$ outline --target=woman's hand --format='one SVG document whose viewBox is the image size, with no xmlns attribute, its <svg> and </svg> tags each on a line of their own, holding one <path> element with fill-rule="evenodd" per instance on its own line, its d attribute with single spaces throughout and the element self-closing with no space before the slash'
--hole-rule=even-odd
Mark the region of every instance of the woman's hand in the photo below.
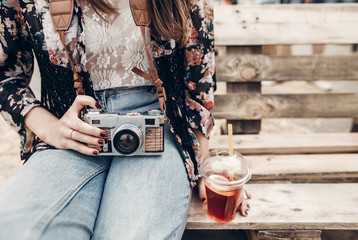
<svg viewBox="0 0 358 240">
<path fill-rule="evenodd" d="M 244 187 L 242 192 L 241 190 L 241 192 L 238 201 L 237 200 L 236 210 L 240 212 L 241 215 L 246 216 L 248 215 L 248 211 L 250 210 L 250 206 L 248 202 L 248 199 L 251 199 L 251 193 L 250 195 Z M 200 178 L 198 184 L 199 196 L 203 204 L 205 204 L 207 203 L 206 196 L 205 184 L 202 178 Z M 244 193 L 246 194 L 247 198 L 244 198 Z"/>
<path fill-rule="evenodd" d="M 84 106 L 89 106 L 93 108 L 98 108 L 100 107 L 93 97 L 81 95 L 76 97 L 72 105 L 60 120 L 58 119 L 45 109 L 40 107 L 31 109 L 25 118 L 25 124 L 30 129 L 44 142 L 59 149 L 71 149 L 87 155 L 97 155 L 100 153 L 94 148 L 90 148 L 87 144 L 99 146 L 103 145 L 104 141 L 102 138 L 106 136 L 105 132 L 99 128 L 90 125 L 82 121 L 79 117 L 80 112 Z"/>
</svg>

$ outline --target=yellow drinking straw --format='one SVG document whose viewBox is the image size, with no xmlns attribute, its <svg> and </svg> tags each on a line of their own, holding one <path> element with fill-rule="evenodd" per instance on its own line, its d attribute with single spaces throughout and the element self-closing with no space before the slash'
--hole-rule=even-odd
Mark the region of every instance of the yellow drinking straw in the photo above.
<svg viewBox="0 0 358 240">
<path fill-rule="evenodd" d="M 232 124 L 228 124 L 228 133 L 229 149 L 229 157 L 232 157 L 233 155 L 233 141 L 232 139 L 233 135 L 233 131 Z M 234 174 L 232 170 L 231 170 L 229 174 L 229 180 L 232 181 L 234 180 Z"/>
</svg>

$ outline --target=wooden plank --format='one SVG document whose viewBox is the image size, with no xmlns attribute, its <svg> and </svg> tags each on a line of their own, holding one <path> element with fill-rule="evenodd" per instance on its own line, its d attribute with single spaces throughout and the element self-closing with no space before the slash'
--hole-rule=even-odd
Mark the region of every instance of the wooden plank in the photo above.
<svg viewBox="0 0 358 240">
<path fill-rule="evenodd" d="M 285 5 L 274 4 L 270 5 L 215 5 L 215 40 L 217 45 L 265 45 L 288 44 L 319 44 L 323 43 L 330 44 L 350 44 L 358 42 L 358 31 L 356 31 L 358 19 L 358 4 L 289 4 Z"/>
<path fill-rule="evenodd" d="M 261 46 L 233 46 L 215 45 L 215 50 L 216 56 L 237 55 L 244 55 L 257 54 L 261 54 Z"/>
<path fill-rule="evenodd" d="M 299 155 L 249 155 L 245 157 L 252 173 L 252 180 L 267 180 L 302 179 L 306 178 L 310 179 L 315 178 L 323 179 L 358 178 L 358 154 L 301 154 Z"/>
<path fill-rule="evenodd" d="M 225 46 L 215 46 L 215 53 L 216 57 L 221 56 L 226 56 L 227 52 L 227 47 Z"/>
<path fill-rule="evenodd" d="M 207 216 L 205 208 L 197 196 L 193 196 L 189 212 L 189 217 L 187 225 L 187 229 L 238 229 L 275 230 L 279 229 L 316 230 L 340 229 L 341 230 L 358 230 L 358 184 L 348 184 L 342 183 L 340 184 L 246 184 L 245 186 L 253 197 L 250 201 L 251 208 L 247 217 L 237 216 L 232 222 L 224 224 L 216 223 Z"/>
<path fill-rule="evenodd" d="M 303 80 L 307 81 L 318 80 L 333 80 L 337 81 L 344 80 L 358 80 L 358 56 L 274 56 L 249 55 L 229 55 L 216 58 L 216 69 L 218 81 L 233 82 L 264 81 L 263 80 L 279 81 L 294 80 Z"/>
<path fill-rule="evenodd" d="M 259 82 L 227 82 L 227 93 L 261 93 L 261 83 Z"/>
<path fill-rule="evenodd" d="M 278 230 L 271 230 L 269 231 L 265 230 L 263 231 L 259 231 L 258 235 L 260 240 L 320 240 L 321 238 L 321 233 L 323 233 L 319 230 L 284 230 L 286 231 Z"/>
<path fill-rule="evenodd" d="M 227 122 L 231 124 L 233 124 L 234 134 L 256 134 L 260 132 L 261 128 L 261 120 L 228 120 Z M 246 83 L 238 82 L 232 83 L 228 82 L 227 85 L 227 93 L 244 93 L 250 95 L 260 94 L 261 92 L 261 83 L 259 82 L 250 82 Z M 227 134 L 227 131 L 223 133 Z"/>
<path fill-rule="evenodd" d="M 277 55 L 277 45 L 264 45 L 262 46 L 261 47 L 263 56 L 264 55 Z"/>
<path fill-rule="evenodd" d="M 261 94 L 261 82 L 227 82 L 227 93 L 237 93 L 235 94 L 243 93 L 249 95 Z M 228 120 L 228 123 L 233 124 L 234 134 L 256 134 L 260 132 L 261 128 L 261 120 Z M 250 74 L 250 72 L 246 72 L 243 76 L 248 76 L 246 73 Z"/>
<path fill-rule="evenodd" d="M 227 120 L 227 123 L 233 125 L 233 134 L 256 134 L 260 132 L 261 128 L 261 120 Z M 228 134 L 227 129 L 227 127 L 223 128 L 222 134 Z"/>
<path fill-rule="evenodd" d="M 235 150 L 243 154 L 290 154 L 313 153 L 339 153 L 358 152 L 358 133 L 324 133 L 320 134 L 304 134 L 266 135 L 261 134 L 257 135 L 234 135 L 233 138 Z M 212 136 L 209 142 L 209 149 L 218 148 L 227 148 L 227 136 Z"/>
<path fill-rule="evenodd" d="M 352 128 L 351 132 L 358 132 L 358 118 L 357 118 L 355 119 L 354 119 L 352 124 Z"/>
<path fill-rule="evenodd" d="M 252 93 L 250 94 L 241 93 L 237 94 L 215 95 L 215 107 L 212 112 L 214 116 L 220 119 L 241 120 L 245 119 L 250 120 L 266 118 L 298 118 L 341 117 L 349 117 L 358 118 L 358 93 L 306 94 L 266 94 L 262 95 Z"/>
<path fill-rule="evenodd" d="M 255 55 L 262 54 L 262 47 L 260 46 L 251 46 L 245 45 L 247 46 L 226 46 L 227 50 L 227 54 L 230 55 L 251 55 L 251 54 Z"/>
</svg>

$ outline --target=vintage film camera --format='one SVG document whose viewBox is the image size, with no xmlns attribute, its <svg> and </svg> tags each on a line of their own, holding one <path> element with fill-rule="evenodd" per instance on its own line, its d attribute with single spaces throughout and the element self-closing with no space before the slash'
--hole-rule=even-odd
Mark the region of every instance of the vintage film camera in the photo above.
<svg viewBox="0 0 358 240">
<path fill-rule="evenodd" d="M 89 146 L 97 149 L 102 156 L 111 155 L 161 155 L 164 150 L 164 114 L 159 110 L 151 110 L 146 114 L 141 114 L 136 112 L 132 112 L 125 115 L 109 113 L 104 113 L 96 109 L 89 109 L 84 116 L 84 122 L 102 129 L 106 132 L 105 142 L 103 146 L 99 146 L 89 145 Z"/>
</svg>

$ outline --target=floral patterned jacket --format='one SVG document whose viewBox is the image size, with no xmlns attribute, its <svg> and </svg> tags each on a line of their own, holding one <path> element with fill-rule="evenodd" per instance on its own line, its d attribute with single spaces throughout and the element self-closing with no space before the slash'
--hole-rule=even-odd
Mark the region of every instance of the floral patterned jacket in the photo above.
<svg viewBox="0 0 358 240">
<path fill-rule="evenodd" d="M 68 57 L 60 40 L 59 35 L 53 28 L 47 0 L 1 0 L 0 13 L 0 106 L 2 117 L 21 135 L 21 156 L 25 161 L 36 150 L 52 148 L 33 136 L 24 123 L 24 117 L 32 108 L 40 106 L 44 107 L 59 118 L 64 114 L 71 105 L 76 95 L 74 90 L 72 73 Z M 212 0 L 188 0 L 192 18 L 191 25 L 191 36 L 184 47 L 180 47 L 172 40 L 159 39 L 153 35 L 156 30 L 152 29 L 152 47 L 159 76 L 163 81 L 168 94 L 167 111 L 168 121 L 171 126 L 172 132 L 176 135 L 190 182 L 194 186 L 198 175 L 197 168 L 198 154 L 195 158 L 199 145 L 192 129 L 199 129 L 208 139 L 214 123 L 209 110 L 213 108 L 214 101 L 213 94 L 215 87 L 215 72 L 213 22 L 213 5 Z M 84 36 L 84 20 L 79 2 L 74 0 L 74 11 L 70 27 L 66 32 L 65 37 L 66 46 L 74 62 L 77 72 L 84 77 L 86 94 L 96 97 L 91 85 L 90 77 L 86 68 L 86 60 Z M 33 70 L 34 54 L 38 60 L 41 76 L 41 101 L 36 99 L 29 86 Z"/>
</svg>

